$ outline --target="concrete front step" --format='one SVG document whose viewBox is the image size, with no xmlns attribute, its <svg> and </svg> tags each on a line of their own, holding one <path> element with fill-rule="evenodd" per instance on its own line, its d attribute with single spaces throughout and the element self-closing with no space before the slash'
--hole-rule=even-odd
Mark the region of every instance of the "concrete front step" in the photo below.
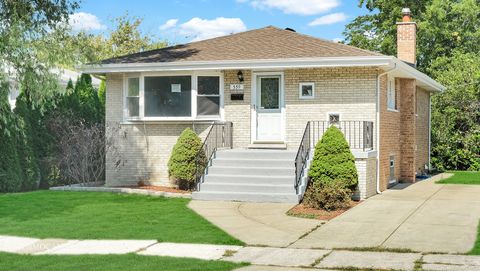
<svg viewBox="0 0 480 271">
<path fill-rule="evenodd" d="M 279 160 L 289 159 L 293 162 L 295 158 L 296 153 L 295 151 L 277 150 L 225 150 L 223 151 L 218 151 L 216 154 L 216 158 L 219 159 L 227 158 L 234 159 L 281 159 Z"/>
<path fill-rule="evenodd" d="M 264 184 L 269 185 L 267 184 L 289 185 L 293 186 L 295 178 L 295 175 L 287 176 L 270 176 L 248 175 L 229 175 L 213 174 L 209 174 L 205 176 L 205 183 L 224 183 L 247 184 Z"/>
<path fill-rule="evenodd" d="M 192 198 L 197 200 L 226 201 L 235 201 L 258 202 L 273 202 L 296 203 L 300 202 L 298 196 L 293 193 L 263 193 L 241 192 L 213 192 L 202 191 L 198 192 L 192 192 Z"/>
<path fill-rule="evenodd" d="M 205 192 L 246 192 L 269 193 L 290 193 L 294 194 L 295 192 L 294 186 L 291 184 L 285 184 L 281 185 L 277 184 L 249 184 L 227 183 L 211 183 L 207 182 L 202 184 L 200 191 Z"/>
<path fill-rule="evenodd" d="M 294 168 L 276 167 L 243 167 L 229 166 L 231 167 L 223 166 L 213 166 L 209 168 L 207 174 L 212 174 L 235 175 L 240 175 L 247 174 L 251 175 L 274 176 L 289 176 L 294 175 L 295 170 Z"/>
<path fill-rule="evenodd" d="M 246 159 L 224 158 L 218 158 L 213 160 L 212 166 L 226 166 L 249 167 L 277 167 L 294 168 L 294 161 L 291 159 Z"/>
</svg>

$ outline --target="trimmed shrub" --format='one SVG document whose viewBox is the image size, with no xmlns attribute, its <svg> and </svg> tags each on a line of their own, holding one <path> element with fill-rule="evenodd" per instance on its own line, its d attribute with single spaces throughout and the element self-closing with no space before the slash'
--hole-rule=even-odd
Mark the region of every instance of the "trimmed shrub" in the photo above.
<svg viewBox="0 0 480 271">
<path fill-rule="evenodd" d="M 195 183 L 196 167 L 195 162 L 196 156 L 202 146 L 202 141 L 192 129 L 186 128 L 179 137 L 176 144 L 174 145 L 172 153 L 168 163 L 169 177 L 182 189 L 192 189 Z M 204 154 L 200 157 L 202 167 L 201 170 L 204 168 L 206 159 Z"/>
<path fill-rule="evenodd" d="M 316 182 L 310 185 L 305 194 L 304 198 L 303 203 L 308 206 L 317 209 L 324 209 L 330 211 L 343 208 L 347 208 L 350 204 L 351 190 L 344 188 L 336 182 L 331 182 L 323 184 Z"/>
<path fill-rule="evenodd" d="M 340 184 L 343 188 L 347 188 L 353 191 L 356 187 L 358 183 L 358 176 L 355 164 L 355 159 L 343 134 L 340 129 L 335 126 L 329 127 L 315 147 L 315 152 L 311 167 L 309 171 L 309 176 L 313 182 L 327 183 L 336 182 Z"/>
<path fill-rule="evenodd" d="M 309 171 L 310 183 L 304 198 L 304 202 L 315 208 L 328 208 L 325 206 L 342 206 L 349 197 L 345 197 L 345 194 L 350 196 L 355 189 L 358 183 L 358 176 L 355 164 L 355 159 L 343 134 L 336 126 L 329 127 L 315 147 L 314 157 Z M 329 203 L 334 200 L 339 200 L 338 204 Z M 327 207 L 330 209 L 334 207 Z"/>
</svg>

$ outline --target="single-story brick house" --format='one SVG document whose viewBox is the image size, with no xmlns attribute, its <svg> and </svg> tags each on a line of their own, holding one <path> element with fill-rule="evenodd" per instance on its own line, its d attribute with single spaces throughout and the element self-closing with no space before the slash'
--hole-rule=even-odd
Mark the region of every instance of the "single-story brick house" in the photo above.
<svg viewBox="0 0 480 271">
<path fill-rule="evenodd" d="M 409 10 L 404 10 L 403 22 L 398 22 L 398 57 L 389 56 L 297 33 L 291 29 L 281 29 L 271 26 L 216 38 L 108 59 L 98 64 L 90 64 L 83 67 L 83 72 L 106 75 L 106 123 L 119 123 L 124 131 L 117 147 L 125 158 L 123 167 L 116 168 L 111 158 L 107 156 L 106 186 L 136 185 L 139 180 L 157 184 L 169 184 L 167 163 L 173 146 L 181 132 L 188 127 L 194 129 L 207 144 L 208 155 L 213 154 L 210 166 L 200 177 L 199 191 L 194 193 L 194 198 L 264 201 L 297 201 L 303 196 L 312 148 L 329 125 L 338 125 L 344 133 L 355 157 L 359 176 L 358 198 L 366 198 L 385 190 L 398 181 L 412 182 L 430 165 L 430 98 L 432 94 L 443 91 L 444 87 L 415 68 L 416 56 L 416 24 L 410 20 Z"/>
</svg>

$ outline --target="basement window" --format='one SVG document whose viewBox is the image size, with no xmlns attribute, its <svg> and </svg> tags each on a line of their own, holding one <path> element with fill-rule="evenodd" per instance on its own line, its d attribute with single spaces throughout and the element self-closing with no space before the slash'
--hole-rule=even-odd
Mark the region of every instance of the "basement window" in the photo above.
<svg viewBox="0 0 480 271">
<path fill-rule="evenodd" d="M 329 124 L 339 124 L 340 120 L 340 114 L 338 113 L 330 113 L 329 112 L 328 117 Z"/>
<path fill-rule="evenodd" d="M 395 173 L 395 156 L 391 155 L 393 156 L 390 156 L 389 168 L 390 170 L 389 183 L 393 183 L 396 182 Z"/>
</svg>

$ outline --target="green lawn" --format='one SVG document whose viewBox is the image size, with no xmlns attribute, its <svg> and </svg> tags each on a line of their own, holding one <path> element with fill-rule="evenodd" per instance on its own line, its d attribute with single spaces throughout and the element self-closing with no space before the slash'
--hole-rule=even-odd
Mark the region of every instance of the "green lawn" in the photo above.
<svg viewBox="0 0 480 271">
<path fill-rule="evenodd" d="M 111 270 L 125 270 L 132 271 L 149 270 L 196 271 L 225 271 L 234 269 L 246 265 L 227 262 L 217 261 L 207 261 L 185 258 L 158 257 L 152 256 L 141 256 L 133 254 L 121 255 L 96 255 L 70 256 L 44 255 L 40 256 L 20 255 L 5 253 L 0 253 L 0 270 L 31 271 L 31 270 L 40 271 L 62 271 L 66 270 L 73 271 L 80 270 L 84 271 L 87 270 L 91 271 L 98 270 L 106 271 Z"/>
<path fill-rule="evenodd" d="M 182 199 L 93 192 L 35 191 L 37 192 L 5 194 L 0 195 L 0 235 L 14 235 L 44 238 L 87 239 L 155 239 L 162 242 L 203 243 L 241 245 L 244 244 L 232 237 L 204 219 L 186 206 L 190 200 Z"/>
<path fill-rule="evenodd" d="M 455 174 L 451 177 L 443 180 L 438 181 L 438 183 L 443 184 L 467 184 L 480 185 L 480 172 L 478 171 L 452 171 L 447 173 L 451 173 Z"/>
<path fill-rule="evenodd" d="M 479 222 L 478 229 L 477 239 L 473 248 L 470 252 L 470 254 L 475 255 L 480 255 L 480 224 Z"/>
</svg>

